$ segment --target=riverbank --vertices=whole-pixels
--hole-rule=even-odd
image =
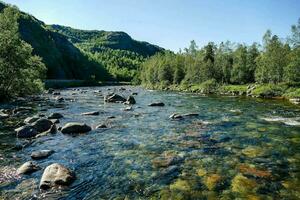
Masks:
[[[193,84],[187,85],[189,84],[171,85],[167,86],[159,85],[143,85],[145,88],[159,90],[164,90],[177,91],[197,93],[204,94],[211,94],[231,96],[246,96],[250,97],[259,98],[274,99],[287,100],[296,105],[300,105],[300,84],[258,84],[236,85],[219,85],[212,81],[208,81],[201,84]]]
[[[126,85],[130,85],[130,82],[122,82],[108,81],[104,82],[96,81],[78,80],[63,80],[53,79],[49,79],[44,81],[45,87],[47,89],[51,88],[58,89],[64,88],[79,87],[99,86],[103,86]]]

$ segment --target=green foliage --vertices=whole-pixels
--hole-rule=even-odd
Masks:
[[[41,79],[46,69],[40,57],[32,55],[32,47],[21,39],[18,28],[19,11],[15,8],[9,7],[3,10],[0,14],[0,99],[3,100],[12,97],[16,96],[32,94],[38,92],[42,90],[43,86]]]

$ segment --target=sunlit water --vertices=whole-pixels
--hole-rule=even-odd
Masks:
[[[300,199],[300,108],[281,101],[270,101],[248,98],[217,97],[171,92],[148,91],[137,87],[127,87],[126,91],[119,92],[117,87],[103,87],[99,88],[82,88],[83,92],[70,89],[61,91],[61,96],[68,99],[59,109],[54,107],[54,97],[50,95],[44,95],[51,100],[32,104],[38,113],[49,114],[55,112],[62,113],[65,117],[60,120],[59,127],[68,122],[84,122],[93,127],[105,123],[110,129],[100,130],[94,130],[88,133],[74,136],[66,135],[59,133],[34,139],[30,145],[21,150],[14,150],[14,145],[25,140],[15,138],[12,128],[4,128],[9,122],[5,121],[1,124],[0,137],[0,173],[8,179],[0,183],[0,199],[29,199],[33,198],[60,199],[236,199]],[[19,177],[15,175],[15,169],[25,162],[31,160],[30,155],[31,151],[43,149],[55,150],[54,154],[45,159],[37,161],[43,168],[54,162],[63,164],[73,170],[76,174],[77,179],[71,186],[62,190],[54,191],[40,192],[38,186],[43,170],[38,171],[32,174]],[[110,103],[104,103],[103,97],[94,91],[101,90],[103,94],[116,90],[120,94],[127,96],[133,92],[139,92],[135,97],[137,104],[133,106],[133,111],[124,111],[125,105]],[[198,113],[199,117],[192,117],[181,120],[170,120],[168,116],[174,113]],[[153,163],[156,158],[174,157],[176,161],[167,166],[159,167]],[[148,103],[159,101],[166,103],[165,107],[148,107]],[[82,112],[100,111],[100,116],[81,116]],[[108,118],[114,116],[113,120]]]

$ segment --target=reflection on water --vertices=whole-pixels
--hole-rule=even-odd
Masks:
[[[7,120],[1,123],[0,136],[0,199],[29,199],[33,197],[52,199],[236,199],[300,199],[300,111],[297,107],[277,101],[267,101],[254,99],[221,97],[210,97],[179,93],[150,91],[135,87],[129,87],[124,91],[118,91],[118,87],[103,87],[99,88],[84,88],[80,90],[62,90],[61,95],[67,101],[58,106],[50,95],[48,101],[33,103],[35,110],[48,110],[37,112],[48,115],[54,112],[59,112],[65,116],[61,121],[59,127],[68,122],[85,122],[94,128],[100,124],[106,124],[110,129],[94,130],[86,134],[74,136],[58,134],[38,138],[27,143],[25,148],[17,150],[16,146],[26,143],[26,140],[16,140],[12,128],[17,123]],[[37,162],[44,168],[54,162],[61,163],[75,171],[77,179],[69,189],[42,193],[37,189],[43,170],[22,177],[16,176],[16,168],[26,161],[30,160],[30,152],[42,149],[50,149],[56,152],[48,158]],[[132,111],[124,111],[125,105],[119,104],[105,104],[99,90],[104,94],[116,90],[120,94],[127,96],[133,92],[139,92],[135,97],[137,102]],[[200,115],[177,120],[170,120],[169,116],[173,113],[197,113]],[[160,101],[165,103],[165,107],[147,107],[148,103]],[[81,116],[81,112],[100,111],[100,116]],[[21,116],[14,121],[25,119]]]

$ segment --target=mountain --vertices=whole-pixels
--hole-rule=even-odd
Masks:
[[[58,25],[50,25],[51,29],[56,31],[66,36],[71,42],[80,46],[89,46],[91,51],[97,51],[97,49],[106,48],[130,51],[136,53],[145,57],[151,56],[163,50],[163,49],[155,45],[149,44],[151,43],[145,42],[137,41],[131,38],[127,33],[123,32],[101,31],[94,30],[90,31],[75,29],[69,27]]]
[[[34,54],[40,56],[47,67],[47,79],[87,79],[94,78],[98,80],[111,80],[112,78],[129,81],[136,75],[136,71],[143,59],[163,50],[162,48],[145,42],[141,42],[134,40],[127,34],[123,32],[93,31],[88,31],[73,29],[69,27],[57,25],[46,25],[45,23],[26,13],[20,11],[19,28],[21,38],[32,46]],[[0,2],[0,12],[6,7],[11,5]]]

